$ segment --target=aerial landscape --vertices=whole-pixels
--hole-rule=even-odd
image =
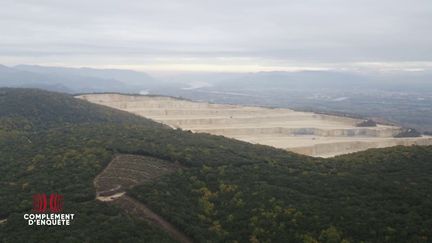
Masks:
[[[279,0],[163,1],[62,1],[6,1],[0,9],[2,36],[0,40],[0,243],[55,242],[168,242],[331,243],[432,242],[432,5],[426,0],[411,2],[400,0],[349,2],[337,0],[287,1]]]

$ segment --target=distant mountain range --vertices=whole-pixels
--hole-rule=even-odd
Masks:
[[[49,67],[30,65],[21,65],[10,67],[0,65],[0,86],[5,87],[15,87],[38,88],[69,93],[96,92],[107,92],[111,91],[136,93],[144,89],[149,89],[155,86],[156,82],[155,79],[145,73],[127,70],[107,69],[77,68]]]
[[[0,87],[19,87],[36,88],[71,93],[96,92],[117,92],[138,93],[142,91],[150,91],[155,94],[186,95],[196,91],[212,91],[223,92],[228,91],[243,92],[295,90],[305,91],[318,90],[348,91],[371,90],[413,92],[432,92],[432,72],[402,72],[371,73],[348,71],[315,71],[281,72],[231,73],[188,73],[161,79],[157,79],[145,73],[130,70],[108,69],[50,67],[33,65],[19,65],[12,67],[0,65]]]

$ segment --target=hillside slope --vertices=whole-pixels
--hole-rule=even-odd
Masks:
[[[184,168],[175,173],[163,176],[157,181],[148,182],[131,189],[128,195],[150,206],[151,210],[161,215],[195,241],[230,242],[348,242],[429,242],[432,238],[432,181],[430,177],[432,170],[432,147],[400,147],[372,150],[330,159],[317,159],[266,146],[254,145],[218,136],[191,133],[167,128],[149,120],[75,99],[67,95],[37,90],[15,89],[0,89],[0,202],[0,242],[27,242],[67,240],[73,242],[170,242],[170,237],[157,228],[128,215],[116,208],[95,201],[94,179],[118,153],[149,156],[183,164]],[[71,227],[28,227],[22,217],[24,213],[32,211],[32,194],[57,192],[65,196],[65,212],[78,214]]]
[[[318,162],[314,168],[297,170],[285,163],[267,162],[241,166],[224,165],[220,166],[204,166],[166,177],[157,182],[139,186],[133,189],[131,194],[177,225],[200,242],[210,239],[220,242],[360,242],[430,242],[432,235],[432,188],[432,147],[395,147],[384,149],[377,149]]]
[[[146,154],[172,161],[179,161],[185,165],[196,166],[204,164],[230,163],[237,164],[253,163],[275,157],[280,159],[290,157],[300,165],[300,156],[262,146],[258,147],[237,141],[207,135],[197,136],[190,133],[169,129],[162,125],[127,113],[77,100],[68,95],[29,89],[0,89],[0,202],[0,239],[7,242],[38,241],[49,239],[55,241],[66,238],[76,242],[89,241],[117,242],[120,238],[125,241],[170,241],[168,237],[155,228],[121,213],[114,208],[104,206],[94,200],[95,190],[92,182],[94,178],[118,152],[128,152],[134,154]],[[65,196],[65,211],[78,214],[77,218],[72,227],[64,228],[33,228],[25,226],[22,215],[32,209],[32,195],[38,193],[50,193],[57,192]]]

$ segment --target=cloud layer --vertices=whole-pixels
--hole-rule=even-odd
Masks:
[[[432,5],[429,0],[385,0],[377,1],[369,0],[357,1],[335,0],[226,0],[211,1],[207,0],[159,1],[139,0],[118,1],[110,0],[75,1],[53,0],[2,0],[0,28],[2,32],[0,40],[0,62],[7,64],[21,63],[99,66],[118,66],[154,69],[211,69],[260,69],[303,67],[307,68],[350,67],[366,63],[427,68],[432,64]]]

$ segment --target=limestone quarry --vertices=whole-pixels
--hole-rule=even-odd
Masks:
[[[365,150],[371,148],[379,148],[400,145],[432,145],[432,137],[426,136],[410,138],[395,138],[394,136],[400,133],[402,128],[395,126],[378,124],[374,127],[361,127],[355,126],[363,120],[350,118],[319,114],[308,112],[301,112],[283,108],[270,108],[224,104],[215,104],[204,102],[197,102],[169,97],[159,96],[127,95],[119,94],[84,94],[76,97],[95,103],[126,111],[163,123],[172,127],[199,133],[207,133],[224,136],[252,143],[272,146],[307,155],[321,157],[328,157]]]

